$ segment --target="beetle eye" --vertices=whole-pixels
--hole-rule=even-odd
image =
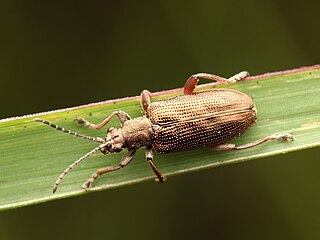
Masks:
[[[116,152],[121,152],[122,148],[117,146],[113,148],[113,151]]]

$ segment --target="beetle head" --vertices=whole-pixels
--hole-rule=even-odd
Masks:
[[[112,153],[115,152],[119,152],[123,149],[124,141],[124,140],[121,129],[113,128],[115,127],[110,127],[107,132],[107,135],[104,142],[108,144],[100,150],[104,154]]]

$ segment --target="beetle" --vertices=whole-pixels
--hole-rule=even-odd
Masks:
[[[100,175],[121,169],[130,163],[138,148],[146,147],[146,159],[154,173],[158,182],[164,182],[166,178],[159,171],[153,163],[154,151],[164,153],[189,150],[197,148],[206,147],[216,150],[241,150],[253,147],[271,140],[293,140],[293,136],[288,133],[268,136],[251,143],[240,146],[236,146],[228,142],[242,134],[256,122],[256,108],[252,98],[244,93],[229,89],[216,89],[194,92],[199,79],[206,79],[225,84],[239,81],[249,76],[248,72],[243,71],[227,79],[213,74],[203,73],[193,74],[186,82],[183,89],[183,95],[151,103],[150,97],[152,93],[147,90],[142,91],[140,101],[145,114],[144,116],[131,119],[129,115],[122,111],[115,111],[100,123],[96,125],[78,116],[75,120],[80,125],[98,130],[104,127],[113,117],[117,116],[121,124],[120,128],[109,127],[105,138],[85,136],[60,127],[48,121],[38,118],[33,120],[46,124],[63,132],[99,143],[99,146],[89,152],[70,165],[58,178],[53,187],[53,194],[67,173],[89,156],[99,151],[105,154],[120,152],[125,148],[128,150],[123,156],[118,165],[99,169],[82,185],[82,189],[89,190]]]

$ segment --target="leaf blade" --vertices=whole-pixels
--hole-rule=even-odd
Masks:
[[[1,138],[0,147],[1,156],[0,165],[1,172],[0,181],[0,209],[7,209],[77,195],[85,193],[80,189],[81,184],[97,169],[105,166],[116,165],[120,159],[120,154],[104,156],[97,154],[71,172],[62,183],[56,194],[51,193],[52,186],[60,173],[71,163],[95,147],[97,144],[68,136],[33,121],[34,117],[40,117],[69,129],[83,134],[103,137],[105,133],[83,128],[74,124],[73,119],[77,116],[85,117],[94,122],[98,122],[112,112],[120,109],[127,112],[131,117],[141,116],[139,97],[132,97],[60,110],[42,114],[31,115],[23,117],[0,120],[0,134]],[[258,122],[246,133],[233,142],[237,144],[244,144],[277,132],[292,132],[295,138],[295,142],[281,143],[270,143],[254,148],[243,151],[214,152],[209,150],[197,149],[192,151],[162,155],[158,154],[155,157],[155,163],[160,171],[165,175],[170,176],[203,169],[250,160],[301,149],[320,146],[320,98],[320,69],[318,65],[314,67],[253,77],[246,81],[226,86],[216,86],[242,91],[253,97],[258,109]],[[123,186],[149,180],[155,177],[144,159],[143,150],[139,150],[134,160],[128,167],[102,177],[97,180],[94,190],[99,190]],[[180,94],[180,89],[155,94],[151,101],[163,99]],[[212,88],[212,84],[201,85],[199,90]],[[113,119],[109,125],[119,127],[119,123]]]

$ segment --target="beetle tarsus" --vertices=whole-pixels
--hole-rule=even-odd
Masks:
[[[163,183],[168,179],[164,176],[162,175],[159,177],[158,175],[155,179],[155,182],[158,183]]]
[[[93,183],[92,179],[91,178],[83,184],[81,188],[85,190],[86,192],[90,191],[91,188]]]
[[[247,77],[248,75],[249,77],[249,72],[245,71],[243,71],[239,73],[227,79],[227,80],[229,83],[233,83],[241,80]]]
[[[289,141],[293,141],[294,139],[293,135],[290,133],[285,133],[281,134],[278,134],[272,135],[268,138],[270,138],[270,140],[274,140]]]
[[[94,129],[96,129],[97,126],[96,125],[91,123],[85,119],[81,117],[77,117],[73,120],[80,125],[82,125],[82,126]]]
[[[126,121],[131,119],[131,117],[126,113],[122,111],[115,111],[112,113],[101,122],[99,124],[95,124],[88,121],[83,118],[79,117],[77,117],[74,121],[83,126],[94,129],[99,130],[109,123],[113,116],[117,116],[121,124],[122,124]]]
[[[89,122],[83,118],[79,117],[77,117],[73,120],[76,122],[81,125],[87,125],[85,124]]]

